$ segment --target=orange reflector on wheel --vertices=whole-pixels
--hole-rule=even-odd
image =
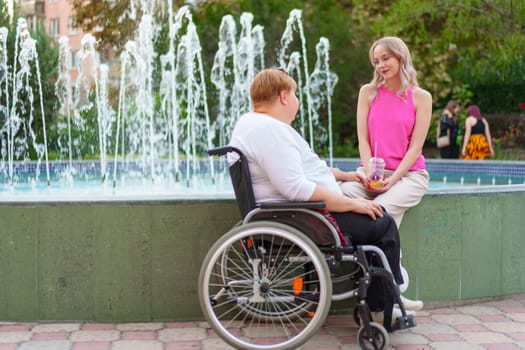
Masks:
[[[252,248],[253,244],[252,240],[251,239],[247,239],[246,242],[247,249],[248,247],[249,249]]]
[[[309,318],[313,318],[315,316],[315,312],[314,311],[310,311],[308,314],[308,315]]]
[[[295,277],[293,281],[293,291],[294,295],[299,295],[303,288],[303,278],[299,277]]]

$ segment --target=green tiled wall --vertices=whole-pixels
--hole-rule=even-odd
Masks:
[[[197,299],[197,279],[201,261],[214,240],[238,221],[236,204],[229,200],[182,201],[73,203],[0,203],[0,320],[101,321],[201,320],[202,316]],[[409,271],[411,280],[407,295],[429,301],[450,301],[525,292],[525,242],[523,209],[525,202],[525,192],[491,194],[426,195],[421,204],[407,212],[401,228],[403,263]]]

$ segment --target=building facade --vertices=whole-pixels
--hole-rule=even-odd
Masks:
[[[70,65],[71,81],[74,82],[78,73],[76,58],[76,52],[81,48],[81,40],[84,33],[82,31],[76,23],[72,6],[68,0],[18,0],[15,5],[20,16],[25,18],[30,29],[35,30],[39,25],[43,25],[47,33],[58,43],[59,37],[67,37],[71,51],[71,60]]]

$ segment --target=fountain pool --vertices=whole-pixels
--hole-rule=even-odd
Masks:
[[[225,163],[220,160],[215,160],[213,165],[215,172],[212,179],[209,170],[209,161],[201,161],[200,171],[195,173],[190,179],[179,181],[173,176],[164,176],[157,179],[145,179],[139,176],[133,177],[130,172],[113,184],[111,181],[101,181],[100,163],[96,161],[81,161],[73,162],[74,172],[70,170],[71,162],[49,162],[51,184],[49,186],[43,175],[37,176],[37,164],[31,162],[19,163],[14,167],[14,183],[9,185],[6,178],[0,177],[0,201],[41,200],[47,201],[120,200],[129,200],[133,197],[137,200],[147,200],[153,198],[178,199],[201,198],[233,198],[233,193]],[[427,164],[431,179],[428,193],[491,192],[517,190],[525,187],[525,162],[488,161],[472,162],[429,159]],[[344,170],[356,169],[359,159],[334,159],[334,165]]]

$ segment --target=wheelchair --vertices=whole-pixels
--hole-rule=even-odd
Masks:
[[[203,313],[210,326],[223,341],[238,349],[267,350],[296,349],[309,340],[323,324],[330,310],[331,302],[353,298],[357,298],[353,316],[359,328],[357,336],[361,349],[383,350],[389,347],[389,331],[414,327],[416,323],[412,315],[407,315],[384,252],[372,245],[353,246],[345,242],[345,238],[323,212],[325,202],[303,202],[255,203],[247,159],[239,149],[229,146],[208,150],[210,156],[235,152],[239,158],[228,168],[242,220],[214,243],[202,263],[198,282],[199,302]],[[366,302],[367,290],[374,276],[381,278],[393,287],[395,301],[403,313],[390,328],[391,317],[385,315],[384,325],[373,321],[370,310]],[[352,289],[334,293],[334,285],[351,281]],[[348,264],[352,265],[342,274],[335,274],[341,267]],[[370,261],[371,254],[382,263],[373,265]]]

